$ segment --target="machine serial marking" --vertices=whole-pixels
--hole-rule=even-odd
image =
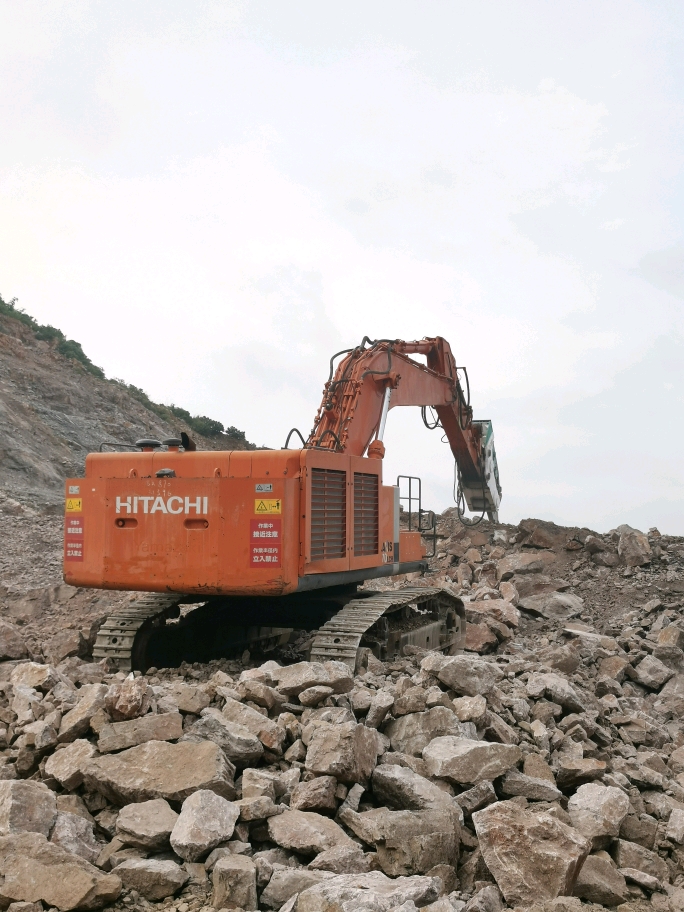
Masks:
[[[281,507],[282,503],[280,499],[257,499],[255,502],[255,513],[259,515],[264,514],[279,514],[282,512]]]
[[[165,500],[160,496],[131,496],[124,498],[117,496],[115,511],[117,515],[125,511],[128,514],[153,514],[158,512],[165,514],[189,514],[193,511],[195,515],[206,515],[208,511],[208,497],[183,497],[176,495],[169,497]]]

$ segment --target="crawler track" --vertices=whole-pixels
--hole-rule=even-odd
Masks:
[[[292,626],[301,629],[301,618],[293,617],[291,605],[275,600],[270,605],[270,618],[253,618],[250,626],[239,626],[252,614],[241,602],[228,599],[210,599],[175,624],[166,625],[166,621],[179,616],[180,606],[187,598],[172,594],[142,594],[128,605],[106,619],[99,631],[93,652],[94,660],[109,659],[120,671],[145,670],[151,666],[175,666],[184,658],[193,661],[254,649],[265,651],[287,642]],[[462,602],[446,590],[434,588],[413,588],[388,592],[360,592],[331,617],[329,611],[322,616],[330,618],[315,632],[310,656],[312,661],[339,660],[355,670],[368,649],[383,660],[400,654],[406,645],[453,651],[463,647],[465,620]],[[315,629],[320,621],[310,614],[305,626]],[[288,627],[262,626],[276,621]]]
[[[311,651],[311,661],[337,660],[343,662],[354,672],[360,659],[360,650],[366,645],[382,660],[401,653],[402,648],[407,645],[421,646],[425,648],[455,651],[463,647],[465,635],[465,616],[462,602],[446,590],[434,588],[413,588],[387,592],[378,592],[371,597],[354,599],[320,628],[314,639]]]

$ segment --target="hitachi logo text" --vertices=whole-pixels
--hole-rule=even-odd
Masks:
[[[208,511],[208,497],[183,497],[175,495],[165,499],[160,496],[138,496],[116,497],[116,514],[136,514],[140,513],[147,514],[161,513],[168,514],[185,514],[206,515]]]

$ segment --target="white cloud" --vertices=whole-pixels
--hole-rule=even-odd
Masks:
[[[13,29],[0,89],[14,141],[0,151],[0,289],[43,321],[55,323],[81,342],[94,361],[159,398],[216,416],[260,443],[279,446],[292,425],[309,430],[333,351],[358,343],[363,335],[411,338],[441,333],[469,369],[476,412],[495,419],[506,519],[535,514],[598,525],[666,501],[673,472],[666,456],[660,476],[642,466],[651,445],[628,424],[612,423],[610,441],[596,427],[621,373],[649,360],[664,335],[676,340],[684,327],[668,293],[651,285],[651,251],[676,250],[679,239],[657,180],[677,172],[668,128],[669,97],[658,80],[660,19],[640,3],[598,13],[587,5],[571,22],[551,10],[490,21],[488,14],[436,2],[426,19],[400,4],[354,7],[360,17],[305,4],[264,5],[233,3],[123,5],[107,16],[99,5],[85,3],[3,15]],[[394,411],[388,426],[388,478],[403,469],[424,476],[431,504],[449,505],[452,470],[448,449],[411,414]],[[586,70],[584,16],[603,49]],[[649,400],[648,375],[629,392],[637,415]],[[674,357],[659,390],[682,388]],[[466,25],[470,38],[457,54],[454,44]],[[634,78],[649,98],[635,95]],[[631,455],[615,464],[613,451]]]

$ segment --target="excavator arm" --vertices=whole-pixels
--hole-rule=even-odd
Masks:
[[[438,423],[427,426],[443,428],[455,459],[460,491],[471,510],[485,512],[495,520],[501,497],[491,421],[473,421],[469,397],[464,391],[459,374],[461,370],[468,390],[466,369],[458,368],[448,343],[442,337],[428,338],[418,341],[384,340],[372,341],[365,337],[360,346],[332,357],[330,374],[307,446],[360,456],[383,458],[384,452],[383,436],[388,409],[398,406],[418,406],[435,409]],[[423,355],[427,361],[424,365],[409,355]],[[340,354],[345,356],[334,370],[334,360]]]

